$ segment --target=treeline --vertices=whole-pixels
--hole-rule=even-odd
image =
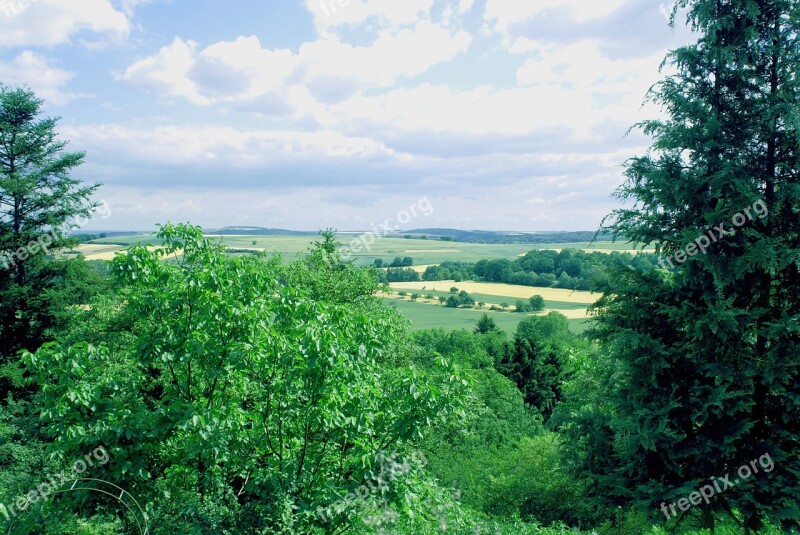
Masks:
[[[606,232],[596,233],[592,231],[552,232],[517,232],[497,231],[465,230],[442,228],[431,228],[429,229],[419,229],[408,231],[403,237],[422,239],[434,239],[444,241],[453,241],[469,243],[500,244],[549,244],[572,243],[585,243],[593,241],[610,241],[612,237],[610,233]]]
[[[559,252],[551,250],[534,250],[512,261],[507,259],[485,260],[473,263],[446,261],[437,266],[429,266],[420,279],[427,281],[454,280],[458,282],[469,280],[504,283],[538,287],[550,287],[581,290],[590,290],[597,281],[610,269],[620,266],[632,267],[643,271],[647,271],[657,266],[657,257],[653,254],[643,253],[635,255],[617,252],[605,253],[595,252],[589,253],[576,249],[565,249]],[[385,275],[389,283],[416,279],[408,272],[395,272]]]

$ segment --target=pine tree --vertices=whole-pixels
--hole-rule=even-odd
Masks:
[[[700,35],[698,42],[671,52],[666,61],[676,72],[654,87],[651,97],[666,113],[666,119],[645,121],[639,126],[655,140],[648,154],[629,160],[619,197],[635,204],[613,213],[604,227],[636,243],[655,246],[665,268],[646,273],[624,268],[607,284],[598,307],[596,336],[621,366],[624,380],[608,385],[616,405],[614,460],[618,484],[609,493],[657,509],[659,504],[673,502],[708,483],[712,477],[732,473],[732,483],[739,468],[767,454],[775,464],[775,471],[760,473],[680,514],[684,517],[698,516],[700,525],[711,528],[721,513],[740,519],[745,532],[756,530],[767,520],[797,527],[800,518],[800,483],[797,470],[800,396],[798,336],[800,332],[800,222],[797,215],[800,204],[800,44],[800,3],[796,0],[679,0],[672,21],[685,9],[689,25]]]
[[[69,176],[70,171],[83,163],[84,152],[65,152],[66,142],[57,139],[56,118],[39,118],[43,102],[28,89],[11,89],[0,85],[0,252],[4,266],[13,274],[16,285],[23,286],[28,282],[28,264],[34,264],[43,257],[48,249],[56,249],[71,243],[63,231],[70,230],[70,222],[77,216],[88,217],[97,204],[90,202],[90,196],[100,185],[81,186],[80,181]]]
[[[88,218],[98,205],[89,199],[98,186],[84,186],[69,173],[83,162],[84,154],[80,152],[65,152],[66,142],[58,140],[56,130],[57,118],[40,118],[43,102],[28,89],[13,89],[0,85],[0,364],[20,348],[35,349],[44,341],[44,332],[57,326],[65,316],[65,307],[71,303],[71,296],[79,299],[86,293],[71,286],[76,281],[79,285],[93,278],[85,265],[46,261],[48,254],[77,242],[67,235],[79,217]]]

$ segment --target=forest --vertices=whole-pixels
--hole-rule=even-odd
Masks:
[[[81,240],[70,231],[103,207],[95,198],[100,184],[86,184],[74,176],[92,155],[71,151],[59,134],[59,119],[43,113],[44,100],[27,87],[0,86],[0,521],[8,534],[495,534],[780,534],[800,531],[800,78],[800,3],[796,0],[680,0],[672,14],[683,13],[698,39],[665,58],[671,70],[649,94],[665,115],[636,125],[653,142],[649,151],[625,162],[625,182],[616,193],[624,205],[609,215],[600,230],[654,254],[534,250],[516,259],[445,263],[426,269],[422,279],[480,281],[597,291],[590,330],[576,336],[560,313],[527,314],[513,333],[500,330],[489,316],[481,315],[472,330],[410,329],[408,319],[378,296],[386,279],[418,276],[411,257],[399,257],[385,270],[343,259],[335,231],[325,230],[296,261],[269,253],[235,255],[192,223],[163,222],[155,232],[155,245],[134,245],[110,262],[66,254]],[[760,201],[765,213],[723,233],[699,253],[696,239]],[[685,251],[684,261],[665,267],[657,258]]]

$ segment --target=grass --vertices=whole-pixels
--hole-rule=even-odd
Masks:
[[[394,306],[411,321],[412,330],[420,330],[434,328],[443,328],[447,330],[466,329],[471,331],[482,314],[485,313],[491,317],[500,328],[509,333],[513,333],[520,321],[527,317],[527,314],[481,310],[476,308],[470,309],[459,308],[457,309],[388,298],[384,300]],[[571,331],[580,334],[588,328],[588,322],[584,319],[568,319]]]
[[[469,262],[476,262],[483,259],[512,259],[535,249],[553,249],[572,248],[606,252],[617,250],[628,250],[630,246],[623,243],[599,242],[592,245],[588,243],[560,244],[483,244],[395,238],[379,238],[368,249],[351,255],[359,265],[372,264],[377,258],[389,263],[396,257],[410,256],[416,264],[438,264],[447,260]],[[243,236],[227,235],[214,237],[219,239],[227,248],[264,250],[280,253],[288,262],[296,259],[299,253],[306,251],[313,241],[318,240],[318,236]],[[137,243],[150,244],[157,243],[153,235],[141,234],[140,235],[120,236],[94,240],[91,244],[118,244],[120,248]],[[338,238],[343,245],[348,245],[358,234],[339,234]]]

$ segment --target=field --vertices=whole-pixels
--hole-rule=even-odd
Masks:
[[[411,321],[413,330],[419,330],[433,328],[442,328],[448,330],[463,329],[472,330],[482,314],[486,313],[494,320],[498,327],[512,335],[517,326],[528,314],[472,309],[455,309],[395,299],[385,299],[406,316]],[[585,319],[567,319],[572,332],[581,333],[589,327],[589,321]]]
[[[447,260],[455,261],[474,262],[484,259],[515,258],[535,249],[550,249],[559,251],[565,248],[579,249],[590,252],[631,252],[630,244],[609,242],[535,245],[529,244],[486,244],[451,242],[432,240],[393,238],[382,238],[376,240],[368,249],[351,255],[359,265],[372,264],[377,258],[389,263],[396,257],[412,257],[416,266],[438,264]],[[209,235],[232,249],[264,251],[281,254],[288,262],[296,259],[299,253],[306,251],[312,242],[318,240],[319,236],[291,236],[269,235],[262,236],[224,235]],[[117,248],[109,251],[120,250],[126,246],[138,243],[155,243],[153,236],[148,234],[120,236],[96,240],[79,248],[89,258],[97,258],[98,253],[108,255],[109,249],[99,253],[90,248],[99,245]],[[340,233],[337,238],[345,245],[359,235],[347,233]]]
[[[439,281],[422,281],[420,282],[392,283],[391,286],[395,293],[390,299],[412,322],[416,329],[433,327],[456,328],[470,328],[481,314],[487,312],[502,329],[512,332],[526,314],[513,312],[516,300],[521,299],[525,300],[534,295],[541,295],[545,300],[545,309],[541,314],[556,311],[567,317],[573,330],[579,333],[586,329],[587,308],[601,296],[589,292],[513,285],[498,283]],[[452,286],[467,291],[475,301],[485,303],[484,308],[462,309],[449,308],[438,304],[438,297],[452,295],[449,290]],[[415,302],[411,302],[409,296],[401,300],[396,293],[402,290],[409,294],[418,293],[422,296]],[[488,309],[493,305],[499,306],[508,303],[508,311],[492,311]],[[434,296],[434,300],[425,299],[428,294]]]
[[[587,292],[483,282],[422,281],[390,284],[396,292],[403,290],[424,295],[433,295],[436,299],[432,302],[421,297],[417,303],[399,299],[397,295],[386,298],[410,319],[415,329],[441,327],[449,329],[464,328],[472,329],[481,313],[489,313],[502,329],[512,332],[525,315],[521,313],[490,311],[492,305],[508,304],[512,311],[517,299],[526,300],[533,295],[541,295],[545,300],[545,313],[554,310],[567,316],[573,330],[580,332],[586,328],[586,308],[600,296]],[[573,248],[593,252],[632,251],[627,244],[610,242],[536,245],[526,244],[483,244],[397,238],[376,239],[369,249],[352,255],[358,265],[370,265],[378,258],[389,264],[394,258],[410,256],[414,261],[413,269],[421,273],[430,265],[435,265],[447,260],[473,262],[485,259],[514,259],[534,249],[554,249]],[[315,235],[299,236],[259,235],[209,235],[231,249],[241,251],[266,251],[279,254],[287,261],[292,261],[308,249],[312,242],[320,238]],[[153,244],[157,242],[152,235],[143,234],[100,239],[80,246],[75,250],[90,260],[110,260],[120,251],[133,244]],[[454,309],[438,305],[438,296],[450,296],[449,289],[454,286],[466,291],[478,302],[486,303],[483,309]],[[341,243],[348,243],[359,234],[340,233],[338,237]]]

